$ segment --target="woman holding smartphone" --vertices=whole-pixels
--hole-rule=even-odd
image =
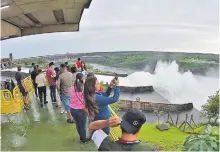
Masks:
[[[99,120],[105,120],[109,119],[111,115],[108,105],[111,104],[112,104],[119,100],[120,94],[119,82],[117,78],[114,78],[111,82],[106,92],[96,92],[96,84],[97,78],[93,76],[91,76],[86,79],[84,87],[84,91],[85,107],[87,110],[89,115],[95,116],[94,117],[94,121]],[[108,127],[102,129],[107,134],[111,133],[110,132],[110,128]],[[112,97],[109,97],[113,89],[114,93]]]

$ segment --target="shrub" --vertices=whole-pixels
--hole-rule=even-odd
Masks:
[[[212,119],[214,119],[214,123],[217,124],[217,122],[219,115],[219,91],[217,91],[215,95],[211,96],[209,96],[209,99],[208,99],[206,104],[202,106],[203,113],[208,117],[209,121],[208,123],[212,123]]]
[[[211,136],[212,128],[209,124],[204,131],[202,135],[188,136],[185,141],[183,147],[183,151],[218,151],[219,149],[219,145],[218,138],[219,140],[219,135],[215,136]]]

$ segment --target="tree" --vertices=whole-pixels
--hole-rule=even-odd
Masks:
[[[211,135],[212,128],[211,125],[208,125],[204,131],[202,135],[198,135],[188,136],[185,141],[183,147],[183,151],[219,151],[219,144],[218,142],[219,136],[217,133],[217,137]]]
[[[219,91],[217,91],[215,95],[209,96],[209,99],[208,99],[206,104],[202,106],[203,113],[208,117],[209,121],[208,123],[211,123],[211,120],[214,119],[214,123],[217,124],[217,121],[219,117],[219,102],[220,104],[219,99]]]
[[[154,113],[157,117],[158,123],[159,125],[159,122],[160,116],[164,115],[164,112],[159,110],[154,110],[153,114]]]

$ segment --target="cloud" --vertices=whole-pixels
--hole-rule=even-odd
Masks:
[[[218,53],[219,45],[219,1],[217,0],[162,0],[93,0],[89,9],[85,10],[80,25],[80,31],[78,32],[57,33],[28,36],[2,41],[2,56],[7,56],[11,52],[17,58],[53,54],[59,54],[69,52],[75,53],[84,52],[95,52],[118,51],[162,51],[185,52]]]

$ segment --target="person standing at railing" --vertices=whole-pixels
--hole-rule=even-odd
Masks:
[[[56,83],[54,79],[54,78],[56,75],[56,74],[53,67],[54,65],[54,63],[52,62],[48,64],[50,65],[49,66],[46,70],[46,75],[49,83],[50,89],[50,94],[52,102],[52,103],[56,103],[57,102],[56,95]]]
[[[57,87],[61,97],[61,100],[64,106],[66,111],[67,111],[67,118],[68,116],[67,122],[70,123],[74,123],[73,118],[70,112],[70,108],[69,103],[70,105],[70,99],[69,92],[70,88],[74,85],[74,81],[72,73],[70,73],[67,69],[66,65],[65,64],[61,64],[60,66],[61,74],[59,76],[57,83]]]
[[[109,119],[111,115],[108,105],[111,104],[115,103],[119,99],[120,95],[119,81],[115,79],[112,80],[106,92],[96,92],[96,84],[97,78],[93,76],[91,76],[87,78],[85,83],[84,90],[85,108],[87,108],[89,115],[93,115],[94,117],[94,121],[99,120],[105,120]],[[107,134],[111,133],[110,132],[110,128],[108,126],[102,129]],[[113,89],[114,93],[112,97],[109,97]]]
[[[96,92],[103,92],[103,89],[102,89],[101,85],[97,79],[96,81],[95,88]],[[89,124],[94,120],[94,116],[90,115],[88,115],[88,120]],[[92,73],[88,73],[87,78],[90,77],[91,77],[94,76],[92,77],[96,76]]]
[[[28,94],[25,89],[23,82],[24,78],[25,78],[24,73],[21,72],[21,67],[20,66],[17,68],[18,72],[16,72],[15,77],[15,78],[17,82],[17,84],[21,93],[23,97],[24,105],[24,109],[27,110],[29,109],[26,102],[27,100],[27,96]]]
[[[81,59],[79,57],[77,61],[75,64],[78,71],[81,71]]]
[[[36,69],[35,64],[36,63],[32,63],[31,67],[29,69],[29,74],[31,74],[34,70],[35,67]]]
[[[44,104],[46,104],[49,102],[47,101],[46,100],[46,81],[47,83],[45,75],[43,74],[41,69],[38,70],[38,75],[36,76],[35,83],[37,84],[39,96],[41,104],[41,107],[43,107],[43,99],[42,99],[44,96]]]
[[[87,77],[88,72],[87,71],[86,65],[84,61],[82,61],[81,64],[81,73],[85,76],[83,77]]]
[[[153,147],[147,143],[143,143],[139,140],[138,139],[138,135],[141,130],[142,126],[146,121],[146,118],[143,113],[139,110],[135,109],[131,109],[123,115],[123,116],[121,121],[119,117],[115,116],[110,117],[108,120],[102,120],[94,121],[89,127],[89,131],[93,134],[91,138],[94,142],[99,151],[154,151]],[[116,141],[114,141],[104,132],[100,129],[107,127],[115,127],[120,125],[122,135],[120,139]]]

